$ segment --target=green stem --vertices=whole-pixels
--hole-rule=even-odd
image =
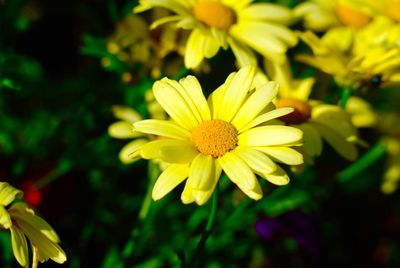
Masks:
[[[386,148],[385,144],[381,141],[379,141],[362,156],[361,158],[345,169],[338,174],[338,178],[339,182],[344,183],[350,180],[355,177],[363,171],[369,167],[377,160],[386,154]]]
[[[122,252],[122,259],[126,260],[131,257],[134,251],[138,246],[138,244],[144,244],[137,240],[141,237],[139,237],[141,234],[141,230],[143,226],[145,226],[148,219],[149,212],[151,208],[152,202],[152,196],[151,198],[152,189],[156,180],[158,177],[160,171],[158,165],[152,161],[148,161],[148,186],[147,191],[140,210],[138,216],[139,221],[133,228],[130,234],[129,239],[125,245]]]
[[[218,203],[219,188],[217,183],[217,186],[214,192],[212,199],[212,203],[210,212],[206,226],[204,231],[195,250],[186,267],[194,268],[197,264],[197,261],[201,256],[205,246],[206,242],[210,235],[215,221],[217,211]]]
[[[346,107],[347,103],[349,99],[352,94],[352,89],[349,87],[344,88],[342,89],[341,104],[341,106],[344,110]]]

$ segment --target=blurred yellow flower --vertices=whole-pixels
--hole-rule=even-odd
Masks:
[[[321,154],[323,147],[322,139],[329,144],[343,157],[349,160],[356,160],[358,153],[354,143],[357,139],[357,132],[351,122],[349,114],[344,110],[336,105],[325,104],[319,101],[309,99],[310,94],[314,83],[314,78],[298,79],[293,79],[290,70],[289,62],[282,64],[273,64],[267,65],[268,73],[273,80],[277,81],[281,85],[278,97],[274,102],[277,108],[286,107],[290,107],[294,108],[295,112],[279,118],[288,125],[302,130],[304,134],[303,140],[304,144],[298,150],[304,154],[305,162],[310,164],[313,163],[313,159]]]
[[[325,31],[331,28],[341,26],[348,27],[356,29],[364,27],[370,23],[374,14],[371,8],[365,4],[365,0],[311,0],[302,3],[295,7],[294,11],[295,17],[303,19],[305,28],[314,31]]]
[[[152,28],[162,24],[174,22],[176,27],[191,30],[186,46],[185,57],[185,65],[189,68],[194,68],[200,64],[204,58],[210,58],[216,55],[220,47],[226,49],[230,46],[238,61],[240,67],[250,64],[257,64],[253,49],[270,60],[278,61],[283,59],[288,47],[296,46],[297,36],[285,26],[292,22],[292,11],[285,7],[268,3],[257,3],[251,4],[251,0],[246,1],[228,0],[196,0],[192,1],[172,0],[159,1],[155,0],[139,0],[140,5],[134,9],[138,13],[156,7],[163,7],[173,11],[176,15],[162,18],[154,22]]]
[[[273,119],[293,112],[292,108],[273,109],[269,102],[277,95],[278,86],[274,81],[255,88],[251,87],[255,73],[255,67],[247,66],[230,75],[225,82],[209,96],[207,101],[204,96],[198,80],[193,76],[188,76],[178,82],[167,78],[157,81],[153,86],[153,91],[156,99],[170,116],[172,120],[145,120],[134,123],[135,131],[166,137],[165,139],[151,142],[141,147],[141,156],[146,159],[160,159],[171,164],[159,177],[153,189],[152,196],[155,201],[163,197],[187,178],[181,197],[183,204],[195,202],[199,205],[204,204],[211,196],[223,170],[231,181],[237,185],[241,190],[251,198],[257,200],[262,197],[262,191],[254,173],[277,185],[283,185],[288,183],[289,179],[284,170],[277,165],[273,160],[291,165],[295,165],[303,163],[302,155],[290,147],[301,145],[302,132],[295,128],[278,125],[262,125]]]
[[[378,117],[378,116],[373,109],[373,107],[367,102],[361,98],[356,96],[351,96],[348,100],[345,108],[347,112],[351,115],[351,120],[353,125],[358,128],[368,127],[372,127],[377,123]]]
[[[121,21],[117,23],[115,32],[107,39],[107,48],[110,53],[116,55],[119,60],[126,63],[131,64],[139,63],[145,66],[149,70],[152,77],[157,78],[163,73],[174,73],[178,71],[177,65],[174,60],[164,61],[163,59],[168,55],[174,52],[183,55],[184,49],[183,45],[187,38],[181,31],[170,25],[165,25],[155,30],[150,31],[149,26],[145,19],[134,14],[130,14]],[[154,9],[152,15],[153,20],[170,13],[160,9]],[[102,63],[107,67],[107,58],[105,58]]]
[[[11,233],[12,248],[15,257],[19,264],[24,267],[29,267],[29,259],[28,246],[26,238],[28,238],[32,248],[34,265],[37,261],[44,262],[50,259],[60,264],[65,262],[67,258],[65,253],[59,245],[60,241],[59,237],[51,226],[39,216],[35,215],[34,211],[22,203],[16,203],[7,208],[16,198],[21,198],[24,193],[5,182],[0,182],[0,228],[9,229]]]
[[[385,172],[383,177],[383,181],[381,185],[381,189],[383,193],[387,194],[391,194],[395,192],[398,188],[400,184],[400,113],[388,113],[386,114],[379,114],[378,126],[383,136],[382,140],[386,146],[387,152],[387,156],[385,166]]]
[[[140,149],[143,145],[152,140],[156,139],[156,137],[151,135],[145,135],[142,133],[133,130],[133,123],[143,120],[140,114],[133,109],[129,107],[118,105],[113,105],[112,108],[112,112],[115,117],[121,120],[114,123],[109,126],[108,131],[109,136],[119,139],[134,139],[134,140],[125,145],[121,150],[119,154],[119,158],[121,162],[125,164],[129,164],[134,162],[141,158],[139,154]],[[155,101],[151,91],[148,91],[146,95],[147,107],[150,114],[151,118],[158,119],[165,119],[166,115],[159,104]]]
[[[329,74],[333,75],[337,83],[343,87],[349,87],[353,89],[368,89],[382,87],[391,87],[400,85],[400,46],[398,45],[400,33],[400,29],[398,25],[393,24],[382,18],[377,19],[366,27],[359,31],[355,32],[347,28],[337,28],[329,30],[322,38],[318,38],[314,33],[310,32],[301,33],[300,38],[311,47],[314,55],[303,54],[297,55],[297,59],[303,62],[313,66]]]

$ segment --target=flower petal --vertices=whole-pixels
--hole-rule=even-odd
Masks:
[[[254,127],[264,123],[273,119],[281,117],[294,111],[295,110],[291,107],[282,107],[284,108],[279,108],[265,113],[260,115],[254,119],[245,126],[240,129],[239,128],[239,133],[243,132]]]
[[[224,171],[232,182],[236,184],[243,192],[251,198],[257,200],[262,199],[262,192],[256,177],[247,164],[232,152],[228,152],[222,157],[218,158],[218,161]]]
[[[302,130],[304,134],[303,140],[304,142],[303,146],[305,153],[311,156],[312,157],[318,156],[321,154],[322,150],[322,141],[321,136],[318,132],[313,126],[312,124],[308,123],[304,123],[300,125],[296,125],[296,127]]]
[[[220,107],[218,112],[217,119],[226,120],[224,121],[230,122],[241,106],[251,88],[252,83],[255,73],[255,67],[250,65],[240,69],[234,76],[230,82],[226,87],[224,94],[222,98],[222,103],[217,103]]]
[[[184,97],[180,94],[178,89],[171,85],[170,81],[174,81],[167,78],[161,80],[154,83],[153,88],[154,95],[157,101],[170,116],[173,120],[183,127],[189,130],[193,129],[199,123],[196,117],[193,113],[189,104],[186,102]]]
[[[292,19],[292,14],[291,10],[285,7],[279,5],[268,3],[255,3],[244,9],[241,13],[241,20],[255,20],[273,22],[281,24],[289,24]]]
[[[129,107],[120,105],[113,105],[111,108],[112,112],[114,116],[115,117],[123,121],[127,121],[133,123],[137,121],[139,121],[143,119],[139,113],[133,109]]]
[[[187,183],[192,188],[198,190],[205,191],[209,190],[212,186],[214,177],[215,169],[214,161],[211,155],[198,154],[193,160],[190,166],[189,176]]]
[[[198,113],[199,113],[202,119],[202,121],[210,120],[211,119],[210,110],[206,99],[203,94],[201,86],[198,81],[196,77],[190,75],[182,79],[178,82],[185,88],[186,95],[185,99],[189,102],[189,98],[191,100]]]
[[[147,134],[151,134],[164,137],[175,139],[187,140],[190,136],[190,132],[178,125],[174,122],[170,121],[153,119],[147,119],[134,123],[133,126],[136,131],[142,132]]]
[[[8,229],[10,228],[12,224],[10,216],[7,210],[1,205],[0,206],[0,225],[1,229]]]
[[[131,122],[125,121],[119,121],[114,123],[109,126],[108,131],[109,136],[114,137],[112,138],[125,139],[134,138],[140,136],[144,135],[143,134],[139,132],[133,130],[133,125]]]
[[[285,164],[290,165],[298,165],[303,163],[304,162],[302,154],[295,150],[291,148],[285,147],[281,147],[277,146],[279,147],[257,147],[257,150],[261,151],[267,154],[273,158],[273,159]]]
[[[239,146],[235,150],[235,154],[239,157],[253,170],[258,174],[266,174],[274,172],[277,168],[277,165],[267,156],[263,153],[251,148],[244,148]]]
[[[140,159],[140,150],[143,145],[149,142],[149,140],[147,139],[137,139],[130,142],[124,146],[121,150],[119,154],[119,158],[121,162],[125,164],[129,164],[134,162]]]
[[[199,29],[194,29],[190,34],[188,40],[186,44],[186,47],[184,61],[185,65],[188,69],[192,69],[197,67],[203,60],[205,56],[204,56],[203,52],[198,50],[198,44],[202,41],[203,37],[202,34]]]
[[[286,173],[282,168],[278,166],[277,170],[274,173],[268,174],[265,175],[265,179],[274,184],[279,186],[286,185],[290,182],[290,178],[288,177]]]
[[[141,156],[146,159],[160,159],[168,163],[189,163],[196,157],[198,153],[191,143],[185,141],[179,140],[156,140],[158,141],[153,141],[146,144],[142,146],[141,151]]]
[[[21,266],[25,267],[29,267],[29,259],[27,242],[24,233],[16,227],[12,225],[10,229],[11,233],[11,237],[13,253],[16,259]]]
[[[294,145],[300,143],[303,135],[302,131],[294,127],[284,126],[271,125],[269,126],[264,126],[253,128],[242,133],[238,137],[238,146],[255,146],[259,147],[279,145]]]
[[[153,188],[152,193],[152,198],[156,201],[162,198],[188,177],[189,169],[189,164],[172,164],[164,170],[158,178]]]
[[[256,88],[255,92],[251,95],[247,99],[241,107],[238,112],[233,119],[231,123],[238,129],[240,130],[257,116],[271,101],[275,97],[278,92],[278,84],[275,82],[268,82],[268,83],[258,88]]]
[[[255,55],[253,51],[247,46],[236,40],[232,38],[228,38],[228,42],[237,60],[239,67],[241,68],[248,65],[257,65],[257,60]]]
[[[351,161],[355,160],[357,158],[358,154],[358,153],[357,149],[355,145],[349,142],[343,137],[334,131],[334,130],[327,127],[326,126],[316,122],[313,122],[312,125],[316,128],[319,133],[336,151],[338,153],[343,157]]]
[[[4,207],[8,205],[16,198],[22,198],[23,194],[23,192],[15,188],[9,184],[5,182],[0,182],[0,205],[4,206]]]

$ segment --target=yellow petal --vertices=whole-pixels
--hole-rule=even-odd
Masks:
[[[197,45],[202,39],[202,35],[199,29],[194,29],[189,36],[186,46],[184,62],[186,67],[189,69],[191,69],[195,68],[202,62],[204,58],[204,54],[200,51],[198,49],[198,45]]]
[[[177,140],[158,140],[156,141],[150,142],[142,146],[141,150],[141,154],[143,158],[148,159],[160,159],[168,163],[189,163],[196,157],[198,153],[191,143],[185,141]]]
[[[7,210],[1,205],[0,206],[0,229],[5,228],[3,229],[8,229],[10,228],[12,224],[10,216]]]
[[[10,229],[11,233],[11,237],[13,253],[16,259],[21,266],[25,267],[29,267],[29,259],[27,242],[25,236],[22,231],[20,231],[17,227],[13,226]]]
[[[226,120],[224,121],[230,122],[233,117],[241,106],[246,97],[248,92],[251,88],[252,83],[255,73],[255,66],[247,66],[240,69],[234,76],[230,82],[226,87],[224,94],[222,98],[222,103],[216,104],[220,106],[219,112],[216,119]]]
[[[197,190],[206,191],[210,189],[213,185],[214,173],[215,173],[214,168],[214,161],[211,155],[198,154],[193,160],[190,166],[190,170],[188,179],[187,184],[192,188]]]
[[[15,188],[9,184],[5,182],[0,182],[0,205],[4,206],[4,207],[8,205],[16,198],[22,198],[23,194],[23,192]]]
[[[23,232],[29,239],[34,246],[37,247],[40,252],[45,258],[49,258],[56,262],[61,264],[65,262],[67,258],[65,253],[60,246],[49,239],[42,231],[37,229],[28,222],[19,218],[17,222],[20,228]]]
[[[241,20],[253,20],[273,22],[281,24],[289,24],[292,19],[292,15],[291,10],[285,7],[274,4],[266,3],[255,3],[244,9],[241,13]]]
[[[29,223],[32,227],[38,230],[45,236],[50,240],[55,243],[59,243],[61,241],[60,240],[57,234],[54,230],[45,220],[38,216],[34,214],[34,212],[24,204],[19,203],[11,206],[9,210],[10,214],[12,218],[18,221],[25,221]]]
[[[282,168],[278,166],[277,170],[274,173],[268,174],[265,175],[265,179],[272,183],[273,184],[280,186],[288,184],[290,182],[290,178],[288,177],[286,173]]]
[[[352,161],[356,159],[358,155],[358,152],[354,144],[353,144],[349,142],[343,137],[337,133],[333,130],[321,124],[315,122],[311,125],[316,128],[319,133],[341,156],[347,159]]]
[[[273,158],[273,159],[285,164],[290,165],[298,165],[303,163],[304,162],[302,154],[295,150],[291,148],[286,147],[282,147],[276,146],[278,147],[257,147],[256,149],[261,151],[267,154]]]
[[[246,164],[246,163],[233,153],[229,152],[222,157],[217,159],[223,170],[227,175],[230,180],[234,183],[247,195],[252,199],[259,200],[262,196],[262,192],[258,182],[254,174],[251,170]]]
[[[273,110],[265,113],[258,116],[241,129],[239,129],[239,133],[243,132],[254,127],[264,123],[271,120],[288,114],[294,111],[294,109],[290,107],[285,107],[276,109]]]
[[[305,152],[312,157],[318,156],[321,154],[322,150],[322,140],[320,135],[316,129],[312,126],[313,125],[308,123],[304,123],[300,125],[295,126],[298,128],[302,130],[304,134],[303,141],[303,147]]]
[[[133,123],[137,121],[143,120],[140,114],[131,108],[126,106],[117,105],[113,105],[111,109],[112,109],[112,112],[115,117],[121,120],[126,121]]]
[[[187,204],[191,203],[195,201],[195,198],[193,194],[193,188],[192,188],[186,183],[183,191],[181,195],[181,199],[182,203]]]
[[[156,182],[152,191],[152,198],[156,201],[162,198],[188,177],[189,169],[189,165],[185,164],[172,164],[164,170],[159,177]]]
[[[251,148],[244,148],[239,146],[234,150],[235,154],[239,157],[253,170],[258,174],[267,174],[273,172],[277,169],[277,165],[267,156],[263,153]]]
[[[191,101],[192,102],[193,110],[196,109],[196,110],[199,114],[202,120],[203,121],[210,120],[211,118],[210,110],[206,99],[203,94],[201,86],[198,81],[196,77],[190,75],[182,79],[178,82],[184,87],[185,91],[180,93],[185,97],[185,98],[187,102]]]
[[[271,101],[276,95],[278,91],[278,84],[275,82],[268,82],[268,83],[256,89],[254,93],[246,100],[233,119],[231,123],[238,129],[240,130],[257,116]]]
[[[150,141],[146,139],[137,139],[130,142],[124,146],[121,150],[119,154],[119,158],[121,162],[125,164],[129,164],[134,162],[140,159],[140,150],[142,146],[148,142]]]
[[[110,125],[108,129],[108,133],[111,137],[116,138],[123,139],[134,138],[140,136],[144,135],[143,134],[133,130],[133,124],[127,121],[120,121],[114,123]]]
[[[171,121],[152,119],[147,119],[149,120],[144,120],[134,123],[133,127],[137,131],[149,134],[176,139],[187,140],[190,136],[190,132],[175,123]]]
[[[193,113],[189,104],[185,100],[185,99],[174,86],[169,83],[174,81],[167,78],[161,80],[154,83],[153,88],[154,95],[157,101],[170,116],[173,120],[183,127],[189,130],[193,129],[199,123],[196,117]]]
[[[247,46],[236,40],[232,38],[228,38],[228,42],[238,62],[239,67],[241,68],[248,65],[257,65],[257,60],[255,55],[253,51]]]
[[[302,131],[298,129],[293,127],[272,125],[270,126],[264,126],[253,128],[242,133],[238,137],[238,142],[239,146],[256,146],[258,147],[280,145],[292,145],[300,143],[303,135]]]

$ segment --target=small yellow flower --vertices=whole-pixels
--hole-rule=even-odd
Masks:
[[[59,245],[60,241],[59,237],[50,225],[40,217],[36,215],[32,209],[28,208],[25,204],[21,203],[14,204],[7,208],[16,198],[21,198],[24,193],[5,182],[0,182],[0,228],[9,229],[11,233],[12,248],[15,257],[19,264],[24,267],[29,267],[29,259],[28,246],[26,238],[29,240],[32,247],[33,256],[33,260],[36,261],[44,262],[50,259],[60,264],[65,262],[67,258],[65,253]]]
[[[186,46],[185,57],[185,65],[189,68],[194,68],[200,64],[204,58],[213,58],[221,47],[226,50],[230,46],[240,66],[257,63],[253,50],[254,50],[271,60],[282,60],[288,48],[297,44],[297,36],[285,26],[293,21],[290,9],[270,3],[259,3],[251,4],[252,1],[222,0],[196,0],[192,1],[172,0],[159,1],[155,0],[139,0],[140,5],[134,9],[137,13],[156,7],[163,7],[173,11],[176,15],[163,18],[154,22],[152,27],[156,27],[161,24],[175,22],[176,27],[191,30]]]
[[[303,62],[313,66],[329,74],[333,75],[337,83],[343,87],[349,87],[355,89],[366,89],[382,87],[391,87],[400,85],[400,47],[398,43],[400,39],[400,25],[396,25],[382,18],[377,18],[371,24],[359,31],[355,32],[347,28],[337,28],[329,30],[322,38],[318,38],[315,34],[308,32],[300,34],[300,38],[311,47],[314,55],[301,54],[297,55],[297,59]]]
[[[150,135],[145,135],[142,133],[133,130],[133,123],[143,120],[140,114],[131,108],[129,107],[118,105],[114,105],[112,108],[113,115],[120,120],[110,125],[108,129],[108,133],[111,137],[119,139],[134,139],[122,148],[119,154],[119,158],[121,162],[125,164],[129,164],[134,162],[140,159],[139,151],[142,146],[148,142],[155,139],[157,137]],[[147,108],[150,114],[151,118],[158,119],[165,119],[166,115],[159,104],[155,101],[151,91],[148,91],[146,94]]]
[[[355,29],[361,28],[367,25],[371,22],[373,15],[373,11],[365,2],[365,0],[311,0],[302,3],[295,7],[294,12],[295,16],[299,18],[303,18],[305,28],[314,31],[325,31],[331,28],[340,26],[349,27]]]
[[[301,164],[303,160],[302,155],[290,147],[301,145],[302,132],[295,128],[278,125],[263,125],[273,119],[293,112],[293,108],[283,108],[274,110],[269,102],[277,95],[278,87],[274,81],[255,88],[251,87],[255,73],[255,67],[247,66],[230,75],[224,83],[205,100],[202,89],[197,79],[193,76],[188,76],[178,82],[167,78],[157,81],[153,86],[154,96],[172,120],[145,120],[134,123],[134,130],[167,138],[151,142],[141,147],[141,156],[146,159],[159,159],[171,164],[159,177],[152,191],[152,196],[155,201],[162,198],[179,184],[187,179],[181,198],[183,204],[195,202],[199,205],[204,204],[210,197],[219,179],[222,170],[226,173],[229,179],[251,198],[257,200],[262,197],[262,191],[254,173],[278,185],[288,184],[289,179],[285,172],[273,160],[287,164],[294,165]]]
[[[357,140],[357,133],[351,122],[349,114],[338,106],[323,103],[319,101],[308,99],[314,82],[314,78],[310,78],[299,80],[293,79],[290,70],[288,62],[284,64],[272,64],[267,66],[268,72],[275,81],[279,82],[281,86],[278,97],[275,101],[276,107],[290,107],[294,108],[294,112],[280,118],[283,121],[288,125],[302,130],[304,134],[303,138],[304,142],[303,147],[298,149],[304,154],[305,162],[313,163],[313,159],[321,154],[323,147],[322,139],[329,144],[343,157],[349,160],[355,160],[358,154],[357,150],[353,142]]]

